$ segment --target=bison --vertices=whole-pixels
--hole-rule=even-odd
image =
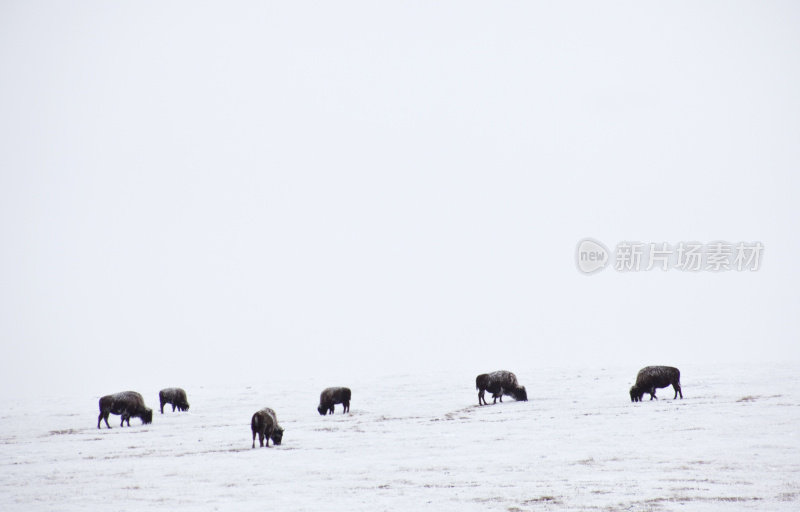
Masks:
[[[163,414],[164,404],[171,404],[173,412],[177,409],[180,411],[188,411],[190,406],[188,402],[186,392],[181,388],[168,388],[160,390],[159,397],[161,414]]]
[[[351,389],[344,387],[333,387],[325,389],[322,393],[321,392],[319,405],[317,409],[320,415],[326,415],[327,413],[334,414],[334,404],[342,403],[343,407],[343,413],[348,413],[350,409]]]
[[[683,398],[680,382],[680,372],[677,368],[666,366],[649,366],[641,369],[638,373],[635,384],[630,389],[630,397],[632,402],[640,402],[645,393],[651,394],[651,400],[658,398],[655,396],[657,388],[664,388],[672,384],[675,392],[674,399],[678,397]]]
[[[486,374],[478,375],[476,379],[476,387],[478,390],[479,405],[488,405],[485,399],[485,390],[491,392],[494,399],[493,404],[496,404],[498,397],[502,403],[502,395],[511,395],[515,400],[522,401],[527,401],[527,394],[524,386],[519,386],[517,379],[514,373],[502,370]]]
[[[257,433],[259,438],[260,446],[263,447],[266,439],[266,446],[269,447],[269,439],[271,438],[275,445],[280,445],[282,440],[282,436],[284,432],[283,428],[279,426],[276,415],[274,410],[270,408],[264,408],[253,414],[251,421],[251,427],[253,438],[252,448],[255,448],[255,440]]]
[[[97,427],[99,430],[101,424],[101,420],[105,420],[107,428],[111,428],[108,422],[108,417],[110,413],[120,415],[122,419],[120,426],[122,427],[126,421],[130,427],[130,417],[137,417],[141,419],[144,425],[152,423],[152,409],[146,407],[142,395],[137,392],[131,391],[126,391],[111,395],[103,396],[99,401],[99,413]]]

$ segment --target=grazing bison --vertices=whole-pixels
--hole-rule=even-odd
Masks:
[[[111,428],[108,422],[108,417],[110,413],[120,415],[122,419],[120,426],[122,427],[126,421],[130,427],[130,417],[137,417],[141,419],[144,425],[152,422],[152,409],[146,407],[142,395],[137,392],[131,391],[127,391],[111,395],[103,396],[99,401],[99,413],[97,428],[100,428],[101,420],[105,420],[107,428]]]
[[[496,403],[498,398],[502,401],[502,395],[509,395],[520,401],[527,401],[527,394],[524,386],[519,386],[516,377],[512,372],[502,370],[486,374],[478,375],[476,379],[476,387],[478,390],[479,405],[483,405],[488,404],[485,399],[485,390],[491,392],[494,399],[493,404]]]
[[[161,414],[163,414],[164,404],[171,404],[173,412],[177,409],[180,411],[188,411],[190,406],[188,402],[186,392],[181,388],[168,388],[160,390],[159,394],[160,406]]]
[[[649,393],[652,399],[657,398],[655,395],[657,388],[664,388],[672,384],[675,391],[674,400],[680,394],[681,400],[683,397],[680,382],[680,372],[677,368],[666,366],[649,366],[642,369],[638,372],[635,384],[630,389],[630,397],[632,402],[641,402],[644,393]]]
[[[326,415],[327,413],[334,414],[334,404],[342,403],[343,407],[343,413],[348,413],[350,409],[351,389],[344,387],[333,387],[325,389],[322,393],[321,392],[319,405],[317,409],[320,415]]]
[[[282,440],[284,429],[278,425],[276,414],[274,410],[270,408],[264,408],[253,414],[251,421],[251,427],[253,438],[252,448],[254,448],[257,433],[259,437],[260,446],[263,447],[266,439],[266,446],[269,447],[269,439],[271,438],[275,445],[280,445]]]

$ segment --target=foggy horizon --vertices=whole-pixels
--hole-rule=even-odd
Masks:
[[[468,375],[500,369],[522,372],[554,367],[629,367],[630,380],[645,365],[796,364],[800,361],[799,237],[800,145],[800,11],[796,4],[512,4],[267,4],[243,2],[227,5],[6,2],[0,6],[0,237],[0,340],[0,387],[3,394],[76,389],[101,395],[133,387],[308,378],[342,384],[370,375],[443,371]],[[576,244],[587,236],[612,247],[621,242],[762,242],[761,268],[751,272],[615,271],[584,275],[576,268]]]

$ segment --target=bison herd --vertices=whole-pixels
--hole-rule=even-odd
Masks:
[[[132,390],[100,397],[97,429],[101,428],[101,423],[104,419],[107,428],[111,428],[108,422],[109,414],[121,415],[120,428],[126,423],[130,426],[130,417],[140,418],[145,425],[151,423],[153,411],[145,405],[142,395]],[[632,402],[640,402],[646,392],[650,395],[650,400],[656,399],[656,389],[672,386],[675,392],[674,399],[678,397],[683,398],[680,382],[680,372],[677,368],[665,366],[647,366],[638,372],[635,383],[630,389],[629,393]],[[489,405],[484,396],[487,390],[491,393],[494,404],[504,396],[510,396],[519,401],[527,401],[527,392],[525,386],[519,385],[515,373],[502,370],[476,376],[479,405]],[[281,445],[284,429],[279,425],[275,411],[270,408],[263,408],[254,413],[251,419],[252,448],[255,448],[255,440],[258,435],[260,447],[269,446],[270,438],[274,445]],[[334,414],[334,404],[341,404],[345,414],[350,411],[351,390],[346,387],[330,387],[322,391],[317,409],[320,415]],[[186,392],[180,388],[166,388],[159,392],[160,411],[163,415],[165,405],[172,405],[172,411],[189,411],[189,405]]]

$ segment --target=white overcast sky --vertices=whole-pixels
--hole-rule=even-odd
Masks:
[[[643,365],[800,361],[800,8],[796,2],[393,2],[56,2],[3,1],[0,12],[0,394],[47,386],[104,394],[130,388],[308,373],[346,384],[356,374],[400,373],[445,368],[467,375],[503,368],[528,373],[551,365],[629,365],[631,376]],[[604,272],[586,277],[575,268],[575,246],[585,236],[613,246],[622,241],[761,241],[766,247],[757,273]]]

